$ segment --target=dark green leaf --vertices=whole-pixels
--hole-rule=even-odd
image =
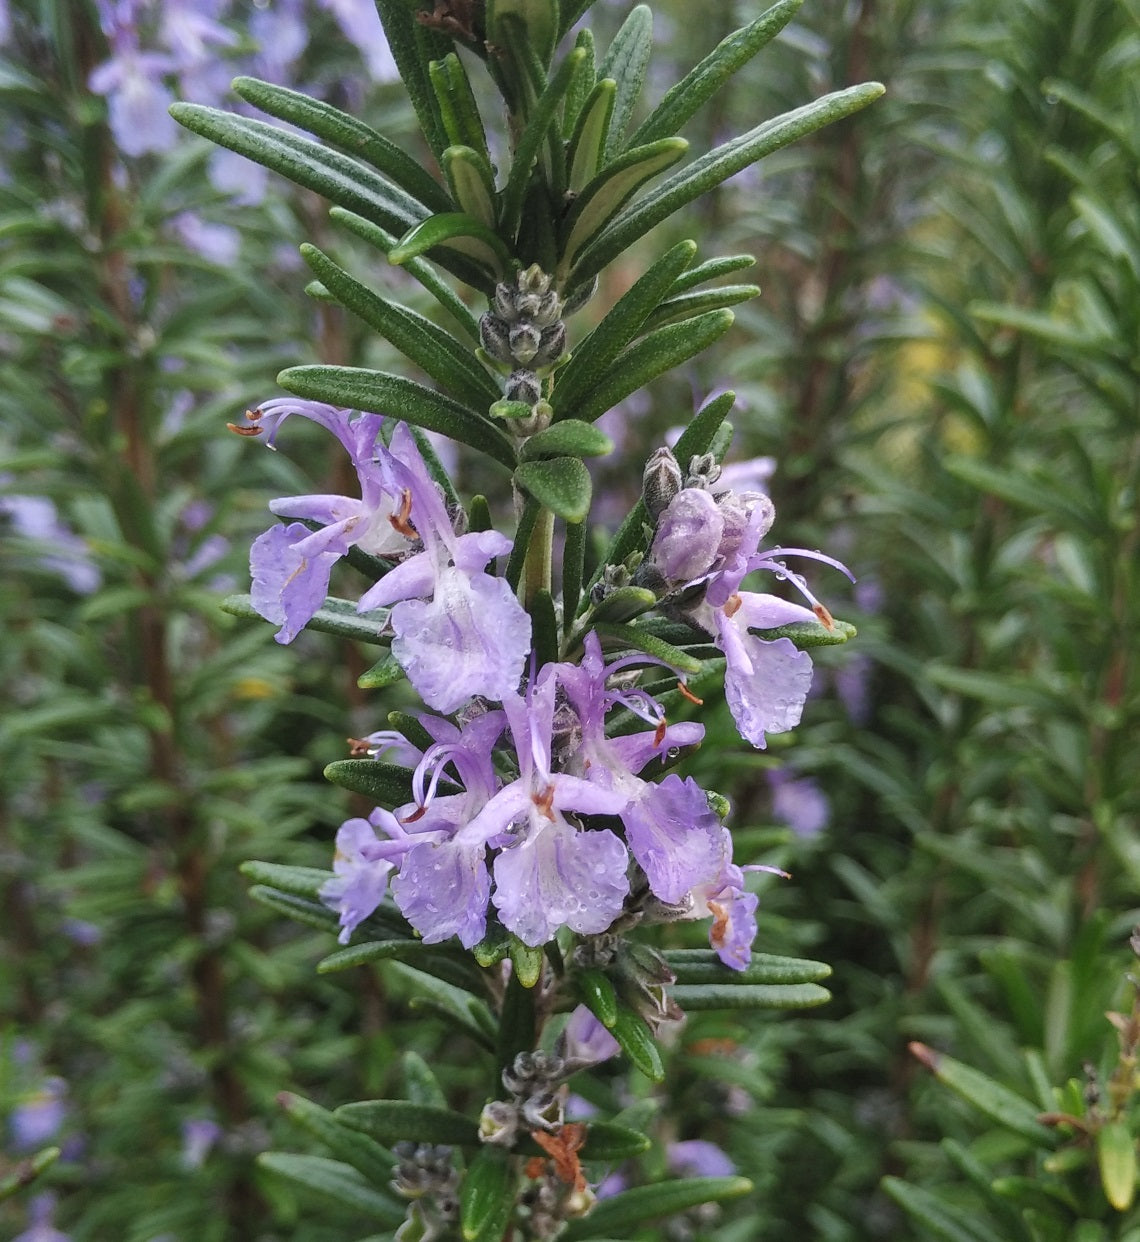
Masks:
[[[469,1163],[460,1190],[460,1218],[463,1237],[470,1242],[475,1242],[492,1221],[496,1220],[506,1206],[508,1213],[514,1208],[510,1151],[500,1146],[485,1143]]]
[[[450,948],[425,944],[420,940],[402,938],[390,940],[371,941],[349,946],[331,954],[318,963],[317,971],[322,974],[333,973],[378,961],[398,961],[476,995],[482,995],[484,991],[483,979],[471,960]]]
[[[482,409],[500,397],[498,386],[469,350],[447,332],[410,309],[388,301],[364,286],[316,247],[304,243],[301,248],[302,256],[340,303],[381,334],[429,375],[461,401],[475,409]]]
[[[384,633],[388,616],[388,609],[378,609],[363,613],[357,613],[351,601],[341,600],[334,597],[327,597],[325,603],[309,621],[305,628],[376,645],[388,645],[391,635]],[[233,595],[225,598],[221,604],[223,610],[233,615],[250,619],[265,620],[254,609],[249,595]]]
[[[411,227],[400,239],[396,247],[389,251],[389,262],[401,266],[406,260],[433,251],[440,255],[442,262],[451,252],[475,265],[487,275],[475,286],[490,294],[495,282],[504,278],[513,266],[513,257],[497,233],[478,220],[462,212],[454,212],[435,215]]]
[[[279,1152],[263,1152],[256,1157],[259,1166],[319,1195],[367,1215],[382,1227],[393,1228],[404,1219],[406,1205],[392,1196],[376,1189],[351,1165],[321,1157]]]
[[[581,282],[577,270],[569,280],[565,278],[580,253],[644,184],[681,159],[689,148],[685,139],[671,138],[631,150],[604,166],[580,193],[566,219],[562,233],[565,238],[556,278],[568,287],[575,287]]]
[[[595,47],[592,32],[586,27],[578,32],[575,41],[575,49],[583,50],[584,56],[576,69],[566,94],[563,112],[562,137],[568,141],[574,133],[583,109],[596,83],[596,70]],[[570,189],[576,188],[571,184]]]
[[[665,960],[676,976],[676,982],[680,985],[729,982],[735,984],[783,984],[812,983],[830,977],[833,969],[825,963],[811,960],[753,953],[750,964],[742,971],[736,971],[724,965],[713,950],[686,949],[682,950],[666,950],[663,954]]]
[[[408,258],[400,266],[434,296],[439,303],[474,342],[479,342],[478,322],[467,307],[427,261],[421,258]],[[330,217],[387,255],[400,243],[396,235],[343,208],[333,207],[330,211]]]
[[[647,319],[646,327],[650,329],[691,318],[712,310],[734,306],[757,297],[761,291],[759,286],[748,284],[734,284],[693,292],[662,302]]]
[[[402,1140],[439,1145],[474,1147],[478,1144],[478,1130],[476,1122],[465,1116],[447,1109],[426,1106],[402,1100],[374,1100],[345,1104],[334,1111],[336,1119],[353,1128],[369,1135],[387,1147]]]
[[[560,1236],[562,1242],[585,1242],[608,1235],[617,1237],[626,1236],[644,1222],[683,1212],[705,1203],[720,1202],[747,1194],[752,1190],[752,1183],[743,1177],[699,1178],[659,1182],[625,1191],[599,1202],[587,1218],[572,1222]]]
[[[607,1029],[612,1028],[618,1019],[619,1010],[616,993],[613,983],[600,969],[591,968],[579,971],[576,977],[576,983],[581,1000]]]
[[[756,630],[756,633],[766,641],[784,637],[789,638],[799,649],[806,650],[816,647],[842,644],[854,638],[857,633],[856,627],[846,622],[833,619],[832,628],[828,628],[821,623],[807,622],[798,622],[766,630]]]
[[[568,148],[568,188],[575,195],[579,194],[599,172],[603,162],[605,145],[617,92],[617,84],[611,79],[603,79],[596,82],[581,109]]]
[[[985,1217],[975,1212],[970,1213],[935,1196],[931,1192],[888,1175],[881,1182],[882,1189],[909,1215],[920,1228],[923,1236],[938,1242],[981,1242],[991,1236],[994,1242],[1003,1242],[1002,1236],[986,1229]]]
[[[663,254],[631,287],[616,303],[594,329],[574,350],[568,362],[556,374],[550,401],[556,419],[564,412],[571,411],[624,349],[638,334],[649,316],[673,286],[677,277],[694,258],[697,250],[695,241],[682,241]]]
[[[709,259],[680,274],[669,292],[671,297],[675,297],[695,287],[726,275],[747,269],[755,265],[756,260],[754,256],[745,254]]]
[[[727,332],[734,322],[733,313],[728,309],[710,312],[688,321],[659,328],[631,346],[615,360],[604,374],[598,377],[595,387],[583,395],[575,409],[566,411],[584,422],[592,422],[611,409],[632,393],[699,353]]]
[[[663,183],[616,220],[585,249],[566,287],[576,287],[598,273],[608,263],[657,224],[736,173],[772,152],[864,107],[884,92],[879,83],[867,83],[836,92],[765,123],[709,152]]]
[[[749,24],[724,38],[714,50],[669,90],[658,105],[630,139],[632,146],[677,133],[728,80],[784,28],[801,7],[803,0],[782,0]]]
[[[577,523],[584,521],[589,511],[592,487],[589,473],[579,458],[561,457],[550,460],[528,461],[519,464],[514,475],[516,483],[543,506],[568,522]]]
[[[587,527],[585,523],[567,523],[565,529],[562,564],[562,585],[563,627],[564,633],[568,633],[573,623],[581,593],[587,537]]]
[[[514,465],[514,450],[506,436],[476,411],[402,376],[360,368],[310,365],[290,368],[280,373],[276,379],[282,388],[299,396],[327,402],[339,406],[385,414],[447,436],[482,452],[509,468]]]
[[[596,1121],[589,1124],[586,1141],[581,1151],[582,1159],[592,1161],[613,1161],[631,1159],[650,1149],[651,1141],[645,1134],[614,1122]]]
[[[559,12],[557,0],[486,0],[486,19],[488,38],[491,43],[508,45],[520,24],[527,40],[544,67],[549,64],[558,39],[559,25]],[[508,18],[514,18],[518,25],[508,22]]]
[[[314,868],[283,865],[251,860],[241,864],[239,869],[242,874],[257,884],[267,885],[292,895],[316,899],[322,886],[335,877],[333,872]]]
[[[504,235],[513,238],[518,234],[528,185],[534,163],[554,121],[558,106],[586,56],[585,50],[575,48],[564,60],[534,105],[515,149],[509,174],[502,196],[501,227]]]
[[[428,65],[428,74],[449,145],[466,147],[479,154],[490,169],[490,162],[485,129],[471,85],[462,61],[453,51]],[[442,156],[446,161],[446,150]]]
[[[546,664],[556,662],[558,658],[558,642],[559,638],[557,617],[552,596],[549,590],[537,590],[529,601],[527,608],[532,620],[532,647],[537,663],[540,668]]]
[[[565,419],[538,432],[525,441],[520,450],[520,459],[524,461],[550,457],[571,456],[582,457],[607,455],[613,451],[613,441],[593,425],[572,419]]]
[[[633,1065],[654,1083],[663,1081],[665,1073],[660,1051],[648,1027],[641,1017],[632,1011],[622,1008],[609,1029]]]
[[[267,114],[302,128],[351,155],[366,160],[431,211],[447,211],[452,208],[447,194],[422,165],[404,150],[358,119],[324,102],[290,89],[246,76],[233,79],[232,87],[239,96]]]
[[[319,902],[281,892],[273,888],[261,885],[255,885],[249,889],[249,896],[254,900],[286,916],[313,928],[335,934],[339,931],[339,918],[333,911]]]
[[[415,198],[393,185],[367,165],[302,136],[290,133],[270,124],[201,105],[176,103],[169,109],[174,118],[185,127],[284,176],[290,180],[389,229],[406,232],[424,218],[425,209]]]
[[[277,1098],[278,1102],[293,1121],[324,1143],[334,1156],[352,1166],[374,1186],[386,1186],[397,1161],[393,1154],[370,1138],[339,1123],[330,1111],[300,1096],[284,1091]]]
[[[509,946],[509,953],[514,969],[514,976],[523,988],[529,991],[535,987],[541,977],[544,955],[542,946],[531,946],[526,944],[516,936],[512,935]]]
[[[47,1147],[21,1160],[7,1173],[0,1180],[0,1202],[10,1198],[34,1181],[58,1160],[62,1150],[57,1147]]]
[[[407,768],[370,759],[350,759],[335,761],[327,765],[324,771],[325,778],[336,785],[372,799],[378,804],[393,808],[412,801],[412,771]],[[440,783],[440,792],[455,793],[460,791],[452,782],[445,780]]]
[[[599,79],[613,79],[617,84],[617,92],[607,139],[605,157],[608,161],[623,149],[625,136],[635,106],[643,88],[653,44],[652,12],[648,5],[640,4],[633,9],[614,38],[598,71]]]
[[[670,989],[670,995],[685,1012],[718,1009],[802,1009],[824,1004],[830,1000],[830,992],[814,983],[760,985],[727,983],[717,984],[696,984],[676,985]]]
[[[403,87],[407,91],[423,132],[438,159],[448,143],[428,71],[429,64],[446,56],[451,51],[452,43],[436,31],[428,29],[416,20],[416,8],[403,0],[375,0],[387,41],[398,69]]]

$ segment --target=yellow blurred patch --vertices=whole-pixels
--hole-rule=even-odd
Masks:
[[[272,698],[278,695],[279,689],[275,684],[263,678],[248,676],[240,679],[234,683],[234,697],[240,700],[255,700]]]

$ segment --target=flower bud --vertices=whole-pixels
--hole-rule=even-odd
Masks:
[[[480,318],[479,325],[480,338],[484,350],[495,360],[509,364],[513,363],[510,339],[511,328],[507,320],[495,314],[487,313]]]
[[[675,457],[668,446],[656,449],[648,460],[643,473],[643,500],[651,520],[655,523],[682,487],[682,474]]]
[[[520,401],[532,406],[538,402],[542,395],[541,384],[534,372],[526,369],[517,369],[511,373],[506,383],[505,390],[505,399],[515,401]]]
[[[689,487],[678,492],[660,517],[651,550],[650,559],[668,582],[676,584],[692,582],[710,573],[717,562],[725,526],[725,520],[712,494],[700,488]]]
[[[562,356],[565,350],[566,336],[566,326],[561,320],[557,320],[546,327],[542,330],[539,348],[531,360],[531,365],[536,368],[550,365]]]
[[[710,453],[692,457],[690,462],[688,474],[685,481],[685,487],[702,488],[710,488],[720,476],[721,468],[714,455]]]
[[[520,321],[509,328],[509,360],[525,367],[529,365],[539,349],[541,341],[541,331],[531,323],[526,321]]]

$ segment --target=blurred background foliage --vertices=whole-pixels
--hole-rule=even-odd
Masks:
[[[712,389],[737,390],[735,461],[770,456],[781,543],[822,548],[850,563],[860,582],[813,581],[834,612],[861,625],[857,644],[817,656],[817,690],[800,729],[765,752],[745,752],[716,712],[693,774],[733,799],[739,857],[786,866],[794,881],[764,881],[759,949],[824,957],[835,969],[829,1008],[770,1020],[697,1014],[677,1036],[659,1106],[657,1163],[677,1140],[714,1139],[758,1190],[725,1214],[673,1221],[669,1238],[1136,1242],[1135,957],[1128,944],[1140,890],[1137,481],[1140,461],[1140,9],[1135,0],[808,0],[799,17],[700,118],[706,143],[832,89],[875,76],[889,91],[875,107],[767,159],[695,207],[684,225],[706,255],[753,252],[762,297],[741,307],[729,342],[606,418],[628,457],[601,477],[623,504],[637,462]],[[293,362],[385,363],[385,346],[304,294],[295,244],[327,235],[323,204],[225,165],[189,135],[125,156],[91,72],[131,51],[130,34],[80,0],[15,0],[0,27],[0,158],[0,656],[6,704],[0,730],[0,1117],[6,1133],[0,1180],[45,1145],[63,1152],[42,1180],[0,1205],[3,1236],[54,1226],[76,1240],[361,1239],[375,1228],[345,1205],[304,1203],[252,1161],[268,1145],[300,1146],[274,1097],[293,1090],[326,1104],[399,1090],[398,1053],[414,1045],[465,1104],[464,1068],[433,1054],[455,1041],[441,1022],[410,1012],[397,966],[316,976],[327,942],[251,905],[236,866],[249,856],[323,867],[350,800],[319,777],[345,740],[382,725],[381,708],[354,684],[368,658],[323,635],[304,635],[286,657],[267,630],[220,614],[219,595],[245,585],[247,548],[271,495],[346,489],[303,426],[280,456],[223,431]],[[341,4],[212,8],[233,38],[162,69],[164,86],[212,103],[235,71],[262,73],[351,106],[406,147],[414,144],[408,99]],[[658,0],[650,99],[761,5]],[[614,268],[577,330],[637,275],[636,252]],[[150,6],[133,52],[163,50],[165,4]],[[650,1092],[616,1073],[596,1088],[618,1107]],[[598,2],[592,18],[602,47],[631,5]],[[277,11],[294,29],[258,26]]]

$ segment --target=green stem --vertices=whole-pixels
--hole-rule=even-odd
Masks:
[[[523,605],[529,608],[538,592],[551,590],[554,513],[544,508],[539,511],[530,538],[523,571]]]

